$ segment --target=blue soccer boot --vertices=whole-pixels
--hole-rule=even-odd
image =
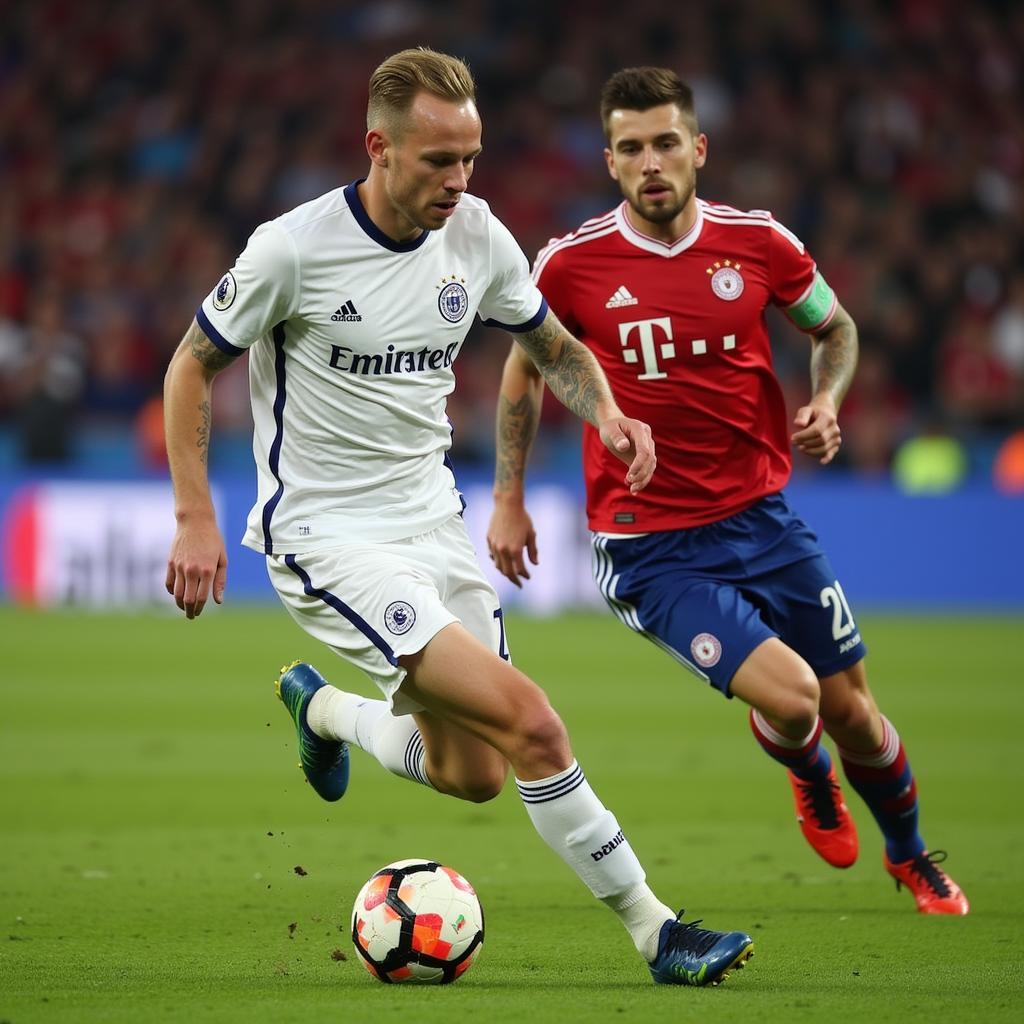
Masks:
[[[700,986],[716,986],[726,979],[732,969],[742,969],[753,954],[753,941],[747,934],[739,932],[724,933],[698,927],[700,920],[687,923],[681,921],[684,911],[680,911],[675,921],[666,921],[660,932],[657,957],[648,965],[655,983]]]
[[[299,660],[281,669],[281,674],[275,685],[275,690],[296,725],[299,745],[300,765],[308,781],[319,796],[328,801],[336,801],[346,793],[349,777],[349,751],[347,742],[322,739],[313,732],[307,721],[307,710],[312,696],[327,683],[313,667]]]

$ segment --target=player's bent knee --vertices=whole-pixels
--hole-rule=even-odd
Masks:
[[[786,731],[809,732],[815,725],[819,710],[820,691],[816,677],[809,670],[793,679],[785,689],[774,697],[772,709],[762,712],[785,727]]]
[[[502,792],[509,770],[508,761],[492,749],[484,757],[478,752],[454,751],[434,748],[427,764],[427,774],[435,789],[447,795],[473,803],[483,803],[493,799]]]
[[[562,771],[571,764],[572,756],[567,732],[560,718],[546,701],[532,708],[520,718],[511,742],[510,759],[518,772],[529,770],[533,775],[542,777]]]
[[[837,702],[831,702],[822,708],[822,716],[825,726],[830,732],[835,731],[847,735],[871,734],[875,729],[878,713],[874,703],[863,694],[853,692],[847,699]]]
[[[439,792],[471,803],[484,803],[493,799],[503,791],[507,770],[503,768],[476,767],[470,772],[464,772],[457,774],[449,774],[434,767],[428,773],[433,787]]]
[[[463,781],[459,789],[458,795],[460,799],[479,804],[491,801],[503,791],[505,779],[505,772],[499,774],[481,775]]]

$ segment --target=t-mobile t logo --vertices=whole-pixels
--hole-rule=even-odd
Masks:
[[[643,371],[637,378],[641,380],[662,379],[668,376],[658,365],[658,354],[664,359],[673,358],[676,354],[670,317],[663,317],[654,319],[620,323],[619,328],[620,341],[624,349],[623,358],[626,363],[635,364],[639,362],[641,354],[643,361]],[[640,353],[630,346],[630,337],[635,331],[639,337]],[[659,328],[660,334],[656,337],[655,328]]]
[[[672,359],[677,355],[670,317],[650,319],[619,324],[619,332],[624,361],[629,364],[638,364],[642,358],[643,372],[637,375],[639,380],[665,379],[668,375],[659,364],[659,357],[663,360]],[[708,352],[707,339],[693,339],[689,344],[693,356],[706,356]],[[736,349],[736,334],[722,335],[722,352]],[[639,340],[640,352],[631,346],[634,331]]]

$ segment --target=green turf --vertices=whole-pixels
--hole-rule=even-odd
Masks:
[[[995,1021],[1017,1019],[1021,994],[1021,713],[1024,708],[1022,623],[1011,619],[864,619],[874,690],[908,744],[922,795],[926,839],[950,851],[949,869],[972,898],[972,914],[965,919],[923,918],[880,869],[880,841],[864,806],[849,794],[861,831],[862,859],[846,873],[829,869],[810,852],[796,830],[783,773],[752,744],[740,705],[726,703],[606,615],[510,623],[515,661],[545,685],[569,726],[577,755],[598,793],[617,813],[661,897],[716,928],[745,928],[756,938],[756,958],[717,991],[654,987],[621,929],[535,836],[512,789],[487,806],[460,804],[394,778],[355,751],[351,792],[336,806],[320,802],[300,778],[290,726],[271,689],[278,664],[301,656],[315,661],[341,684],[365,689],[363,681],[301,634],[280,610],[215,610],[192,623],[167,615],[32,614],[0,608],[4,673],[0,688],[0,1022],[400,1021],[663,1021]],[[348,935],[350,900],[371,872],[388,861],[414,855],[449,861],[475,883],[488,915],[482,958],[459,984],[441,989],[382,986],[355,959]]]

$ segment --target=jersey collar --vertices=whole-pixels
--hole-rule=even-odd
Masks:
[[[627,215],[628,203],[624,200],[615,211],[616,223],[620,232],[629,243],[645,251],[665,257],[673,257],[691,247],[699,238],[703,224],[702,202],[698,201],[695,222],[683,236],[670,244],[643,234],[634,228]]]
[[[347,204],[360,227],[374,242],[391,251],[402,253],[413,251],[423,244],[431,232],[424,229],[419,236],[407,242],[398,242],[388,236],[373,222],[362,203],[357,190],[357,186],[367,179],[363,178],[351,183],[344,188],[344,194]]]

